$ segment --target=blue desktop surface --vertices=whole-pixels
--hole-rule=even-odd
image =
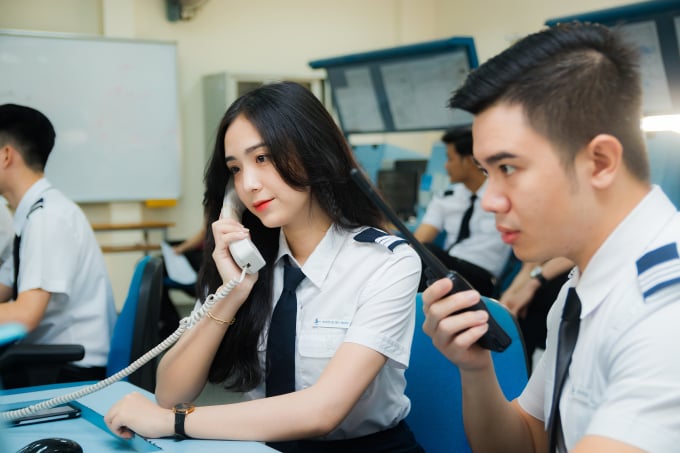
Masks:
[[[85,452],[133,452],[137,451],[204,452],[274,452],[274,450],[259,442],[202,440],[190,439],[179,442],[171,438],[153,439],[146,440],[140,437],[131,442],[117,438],[109,431],[103,429],[103,416],[114,403],[130,392],[136,391],[153,400],[152,394],[130,383],[120,381],[76,401],[87,407],[80,418],[14,427],[0,427],[0,444],[4,450],[13,452],[36,440],[51,437],[67,438],[78,442]],[[0,394],[0,411],[16,407],[18,403],[30,404],[70,393],[86,386],[86,384],[75,384],[71,387],[55,386],[44,386],[5,391]]]

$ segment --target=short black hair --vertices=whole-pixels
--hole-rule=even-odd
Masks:
[[[468,125],[450,128],[444,133],[441,139],[445,144],[453,144],[457,153],[462,156],[473,155],[473,143],[471,126]]]
[[[15,104],[0,105],[0,146],[10,143],[18,149],[28,167],[36,171],[43,172],[50,153],[54,146],[56,134],[51,122],[43,113],[33,108]]]
[[[623,161],[628,170],[640,180],[649,181],[649,167],[644,136],[640,128],[642,113],[642,89],[639,71],[639,57],[635,46],[628,42],[618,29],[612,29],[600,24],[575,22],[556,25],[529,35],[472,71],[461,88],[456,91],[449,102],[449,107],[462,109],[476,115],[497,104],[504,103],[521,107],[531,127],[556,145],[562,161],[568,166],[572,164],[577,152],[599,134],[608,134],[617,138],[623,146]]]

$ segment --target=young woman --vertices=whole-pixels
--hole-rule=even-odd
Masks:
[[[138,394],[128,395],[111,409],[105,418],[111,430],[126,438],[131,431],[154,438],[178,433],[197,438],[257,440],[277,443],[269,444],[283,451],[423,452],[403,420],[411,406],[405,394],[404,370],[407,365],[414,326],[414,302],[421,270],[419,256],[403,241],[382,231],[383,216],[349,179],[350,170],[357,166],[346,140],[327,111],[312,93],[297,84],[285,82],[267,85],[245,94],[229,107],[219,127],[214,154],[206,172],[205,208],[211,226],[206,239],[206,248],[215,252],[205,258],[199,278],[205,297],[242,274],[231,255],[227,244],[250,237],[267,263],[257,274],[249,274],[165,354],[158,368],[157,405]],[[267,341],[273,312],[282,291],[285,265],[302,270],[303,278],[294,293],[297,299],[294,326],[294,352],[287,362],[294,362],[293,388],[275,391],[266,384],[277,372],[272,364],[280,355],[267,356],[267,350],[279,346],[273,336]],[[224,383],[227,389],[247,392],[251,400],[235,404],[200,407],[185,415],[173,413],[173,407],[197,398],[207,381]],[[246,209],[241,222],[221,214],[225,188],[230,181]]]

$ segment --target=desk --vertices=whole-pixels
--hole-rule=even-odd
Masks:
[[[85,452],[124,452],[145,451],[133,448],[133,444],[114,437],[109,431],[105,432],[88,421],[86,417],[80,417],[75,419],[65,420],[15,427],[6,427],[0,430],[0,448],[13,453],[34,440],[49,437],[60,437],[72,439],[79,443]],[[171,438],[150,439],[147,451],[192,452],[274,452],[276,451],[259,442],[231,441],[221,441],[190,439],[178,442]],[[116,382],[108,387],[81,398],[78,401],[103,416],[111,405],[130,392],[137,391],[153,400],[153,394],[127,382]],[[71,386],[44,386],[6,391],[0,394],[0,405],[14,404],[20,402],[36,402],[73,392],[85,386],[76,384]],[[153,445],[160,448],[155,449]]]
[[[167,222],[146,221],[148,222],[130,223],[108,224],[101,223],[91,224],[95,233],[100,232],[115,232],[141,230],[143,234],[143,241],[141,244],[119,245],[105,245],[101,246],[102,251],[106,253],[111,252],[120,252],[141,251],[147,254],[149,251],[160,250],[160,245],[150,243],[149,238],[149,232],[153,230],[160,230],[162,233],[162,239],[167,242],[167,228],[174,226],[175,223]]]

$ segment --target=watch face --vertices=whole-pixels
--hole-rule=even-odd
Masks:
[[[195,410],[195,405],[191,403],[181,403],[176,405],[173,409],[175,413],[183,413],[187,414],[193,412],[194,408]]]

